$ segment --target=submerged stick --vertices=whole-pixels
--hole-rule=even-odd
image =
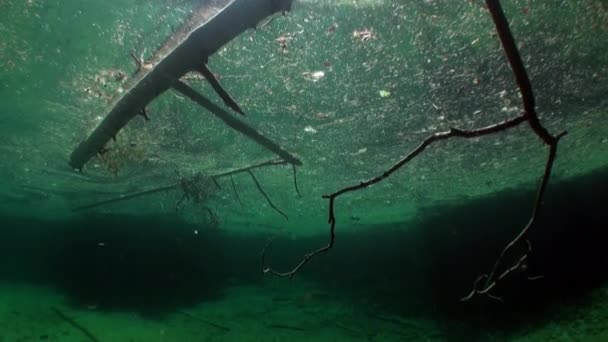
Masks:
[[[81,332],[85,335],[92,341],[96,342],[100,342],[98,338],[93,335],[89,330],[77,322],[73,319],[69,317],[65,314],[55,307],[51,307],[51,310],[55,312],[59,317],[65,321],[70,325]]]
[[[205,78],[215,91],[220,97],[224,101],[225,105],[231,108],[238,113],[244,116],[245,114],[240,107],[236,102],[221,85],[218,80],[213,73],[208,67],[207,65],[203,63],[199,71]]]
[[[152,189],[131,194],[123,195],[119,197],[106,200],[85,205],[73,208],[71,212],[77,212],[90,209],[108,204],[114,203],[131,199],[152,194],[166,191],[173,190],[179,187],[180,183],[175,183],[177,184],[173,184],[166,186]]]
[[[282,211],[272,202],[270,198],[263,189],[261,185],[251,170],[246,171],[248,172],[255,184],[257,189],[263,196],[271,207],[273,209],[286,219],[287,221],[289,220],[287,215]]]
[[[72,212],[77,212],[94,208],[105,205],[119,202],[166,191],[175,190],[181,188],[183,183],[181,181],[165,186],[151,189],[130,194],[123,195],[119,197],[106,200],[85,205],[76,207],[72,209]],[[288,162],[278,159],[274,159],[231,170],[218,173],[210,176],[214,180],[225,177],[255,169],[269,166],[284,165],[289,164]]]
[[[235,185],[234,180],[231,174],[230,179],[231,183],[234,194],[237,200],[242,207],[243,205],[243,204],[241,200]]]
[[[224,109],[214,103],[182,81],[177,81],[171,86],[177,91],[187,97],[212,113],[230,127],[236,130],[290,163],[296,165],[302,165],[301,161],[285,150],[279,145],[258,131],[236,117]]]

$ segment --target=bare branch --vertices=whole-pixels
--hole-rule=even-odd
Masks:
[[[76,212],[91,209],[108,204],[114,203],[162,192],[179,189],[183,189],[183,181],[184,177],[182,177],[175,163],[169,161],[165,161],[174,165],[176,174],[180,181],[169,185],[129,194],[122,195],[118,197],[77,207],[73,208],[71,212]],[[290,164],[286,161],[281,159],[274,159],[266,161],[223,172],[210,175],[210,176],[214,181],[220,178],[246,172],[250,170],[271,166],[284,165]],[[182,198],[179,203],[176,209],[177,210],[185,198]]]
[[[336,198],[346,193],[363,189],[380,182],[401,168],[424,151],[433,143],[455,137],[464,138],[478,137],[506,131],[527,121],[531,129],[549,148],[549,152],[542,179],[539,186],[531,217],[526,225],[512,241],[504,247],[489,274],[481,274],[474,282],[473,289],[462,301],[470,300],[476,294],[486,295],[490,298],[501,301],[501,298],[489,292],[494,289],[498,282],[514,272],[527,270],[527,261],[532,250],[532,246],[527,237],[528,233],[538,217],[557,152],[558,141],[568,132],[563,132],[555,136],[551,135],[545,127],[541,124],[535,109],[535,101],[531,83],[518,50],[507,20],[501,7],[499,0],[486,0],[487,7],[491,14],[502,45],[514,75],[522,97],[523,111],[520,116],[492,125],[472,130],[464,130],[453,128],[447,131],[433,134],[428,137],[414,149],[383,173],[375,177],[355,185],[348,186],[328,195],[322,197],[329,200],[329,211],[330,237],[327,245],[305,255],[301,261],[292,270],[285,272],[278,272],[266,266],[264,255],[271,242],[262,250],[262,268],[264,273],[268,273],[281,277],[292,277],[313,257],[332,248],[334,244],[336,219],[334,210]],[[527,250],[512,266],[502,267],[504,258],[513,247],[523,241],[527,242]],[[535,276],[527,279],[538,279],[543,276]]]
[[[258,190],[265,198],[270,206],[287,220],[288,220],[288,216],[282,211],[277,207],[275,206],[269,197],[265,192],[261,186],[257,179],[251,170],[247,170],[247,171],[252,178]]]
[[[305,255],[300,263],[295,266],[291,271],[285,272],[279,272],[269,267],[263,266],[263,272],[282,277],[293,277],[311,258],[320,253],[327,251],[333,247],[335,238],[335,228],[336,222],[334,210],[335,199],[340,196],[346,193],[363,189],[379,182],[385,179],[424,151],[427,147],[436,142],[449,139],[454,137],[467,138],[472,138],[504,131],[510,128],[518,125],[526,120],[523,116],[519,116],[512,119],[474,130],[464,130],[453,128],[447,131],[436,133],[429,136],[425,140],[409,153],[386,171],[380,175],[355,185],[349,186],[341,189],[329,195],[323,195],[323,198],[329,199],[329,213],[330,235],[328,244],[320,248]]]
[[[552,145],[556,143],[556,137],[552,136],[542,125],[536,113],[534,96],[531,83],[511,31],[507,20],[499,0],[486,0],[486,5],[489,10],[496,27],[497,32],[521,93],[522,97],[524,111],[524,115],[527,119],[529,124],[535,133],[548,145]]]
[[[294,183],[294,187],[296,191],[296,192],[301,199],[302,196],[298,188],[297,177],[297,171],[295,165],[292,164],[293,177]]]
[[[233,191],[237,200],[242,207],[243,205],[243,204],[241,200],[235,185],[234,180],[232,176],[233,175],[230,175],[230,179]]]

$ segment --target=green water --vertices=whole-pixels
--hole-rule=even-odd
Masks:
[[[106,156],[93,158],[80,174],[68,168],[69,153],[99,124],[128,78],[137,68],[130,54],[148,59],[201,8],[217,12],[225,0],[89,1],[0,0],[0,218],[2,239],[0,281],[0,341],[87,341],[87,337],[56,310],[93,332],[99,341],[440,340],[600,340],[608,334],[599,317],[604,317],[606,255],[603,250],[608,149],[608,43],[608,2],[600,0],[570,1],[501,1],[534,88],[540,120],[552,132],[569,131],[560,143],[543,214],[531,237],[535,257],[529,267],[546,278],[531,284],[517,275],[497,290],[504,303],[485,298],[461,304],[476,276],[489,270],[501,249],[527,223],[548,151],[526,124],[504,133],[472,139],[439,142],[383,182],[336,199],[336,246],[316,258],[291,280],[261,275],[260,252],[270,237],[276,237],[266,257],[274,266],[287,271],[307,252],[328,243],[328,201],[321,196],[380,174],[431,134],[451,128],[473,129],[514,117],[522,110],[519,93],[484,1],[410,0],[296,0],[291,11],[258,29],[246,31],[209,58],[209,67],[248,116],[243,120],[300,158],[304,164],[296,169],[299,194],[295,191],[292,167],[278,166],[254,170],[255,177],[272,204],[287,216],[287,221],[266,200],[249,174],[243,173],[206,183],[201,204],[183,199],[180,188],[73,212],[78,207],[172,184],[197,172],[212,175],[274,158],[272,154],[171,90],[148,105],[149,122],[137,116],[119,133]],[[223,105],[205,80],[189,79],[190,85],[219,105]]]

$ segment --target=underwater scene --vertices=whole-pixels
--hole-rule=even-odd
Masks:
[[[169,342],[174,341],[608,341],[608,0],[0,0],[0,342],[59,341]]]

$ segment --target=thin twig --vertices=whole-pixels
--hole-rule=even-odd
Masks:
[[[156,193],[172,190],[178,187],[180,184],[172,184],[172,185],[161,187],[139,192],[131,194],[123,195],[119,197],[106,200],[85,205],[73,208],[71,212],[77,212],[82,211],[109,204],[127,200]]]
[[[255,176],[251,170],[247,170],[247,171],[252,178],[258,190],[265,198],[270,206],[287,220],[288,220],[288,216],[282,211],[277,207],[274,204],[269,197],[265,192]]]
[[[143,64],[142,59],[141,59],[136,56],[134,51],[132,51],[131,53],[130,51],[130,56],[134,61],[137,67],[137,69],[135,73],[137,73],[140,71],[141,71]]]
[[[204,62],[199,69],[200,72],[210,84],[212,87],[221,98],[228,107],[232,109],[236,112],[244,116],[245,114],[238,104],[236,102],[223,87],[219,82],[219,81],[213,73]]]
[[[230,175],[230,179],[233,191],[237,200],[242,207],[243,205],[243,204],[241,200],[235,185],[234,179],[233,179],[232,175]]]
[[[221,191],[222,189],[220,185],[215,177],[211,177],[212,180],[217,189]]]
[[[297,171],[295,165],[292,164],[292,168],[293,174],[294,185],[296,192],[301,199],[302,196],[298,188],[297,177]]]
[[[73,208],[71,212],[77,212],[94,208],[108,204],[119,202],[135,198],[149,195],[161,192],[178,189],[182,188],[182,181],[176,183],[161,187],[119,196],[119,197],[93,203]],[[214,181],[219,178],[230,176],[259,168],[271,166],[283,165],[290,164],[282,159],[273,159],[266,161],[249,165],[231,170],[211,175],[210,176]],[[179,179],[182,178],[176,166],[176,173]]]
[[[214,178],[218,178],[232,175],[245,172],[247,171],[269,166],[287,165],[291,163],[282,159],[273,159],[266,161],[262,162],[231,170],[211,175]]]
[[[555,160],[557,149],[557,144],[560,138],[567,134],[563,132],[556,136],[555,144],[550,146],[548,159],[547,160],[543,177],[539,186],[536,198],[531,217],[526,225],[513,240],[506,245],[501,252],[494,265],[490,274],[486,276],[486,280],[481,288],[477,288],[478,282],[475,282],[473,289],[469,294],[461,299],[461,301],[466,301],[470,299],[476,294],[487,294],[496,284],[500,280],[513,271],[520,268],[520,265],[523,260],[520,258],[518,262],[513,266],[509,268],[498,277],[495,276],[501,264],[508,252],[519,242],[526,238],[529,231],[532,226],[538,218],[545,192],[550,176],[554,160]],[[527,239],[528,249],[522,257],[527,257],[531,251],[531,244]]]

